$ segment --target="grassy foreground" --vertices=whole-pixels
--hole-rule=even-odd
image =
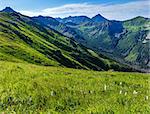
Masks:
[[[133,73],[111,72],[101,72],[81,70],[70,69],[66,68],[54,67],[47,67],[39,66],[28,64],[17,63],[5,62],[0,62],[0,113],[33,113],[44,113],[57,114],[61,113],[68,114],[126,114],[149,114],[150,112],[150,79],[150,75],[146,74]]]

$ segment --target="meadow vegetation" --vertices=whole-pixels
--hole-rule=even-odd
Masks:
[[[25,63],[18,63],[0,61],[0,112],[9,113],[39,113],[62,114],[115,114],[150,114],[150,81],[150,74],[132,73],[115,72],[109,71],[105,72],[101,72],[86,70],[79,70],[60,67],[53,67],[39,66],[31,64]]]

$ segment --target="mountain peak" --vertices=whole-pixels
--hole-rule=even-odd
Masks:
[[[95,22],[101,22],[106,21],[108,20],[101,15],[102,14],[97,14],[96,16],[92,17],[92,20]]]
[[[11,7],[7,7],[0,12],[3,12],[11,13],[15,12]]]
[[[100,14],[98,14],[94,17],[102,17],[102,15]]]

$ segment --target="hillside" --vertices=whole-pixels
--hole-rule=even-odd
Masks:
[[[150,75],[146,74],[134,73],[109,72],[100,72],[83,70],[79,70],[57,67],[48,67],[38,66],[30,64],[16,63],[0,61],[0,113],[41,113],[64,114],[97,114],[102,113],[107,114],[111,113],[120,114],[138,114],[136,113],[145,114],[149,114],[150,112],[149,101],[150,103],[149,78]]]
[[[79,44],[74,40],[66,37],[61,34],[58,32],[50,28],[48,28],[35,21],[31,18],[20,14],[16,12],[10,8],[7,8],[0,12],[0,60],[6,61],[23,62],[33,63],[35,64],[47,66],[61,66],[73,68],[87,69],[100,70],[107,70],[111,69],[120,71],[131,71],[133,70],[128,67],[123,65],[121,65],[113,61],[102,55],[98,54],[95,52]]]
[[[105,18],[99,14],[90,19],[90,18],[83,16],[79,16],[62,18],[56,18],[56,20],[63,26],[57,26],[57,27],[50,24],[50,20],[48,26],[52,28],[69,37],[73,37],[76,41],[82,44],[87,47],[92,49],[99,53],[103,53],[103,54],[116,60],[122,63],[124,63],[132,66],[138,69],[145,69],[147,72],[150,66],[149,56],[149,52],[150,48],[149,47],[150,39],[148,34],[149,34],[150,29],[149,24],[150,26],[150,19],[142,17],[137,17],[130,20],[125,21],[121,21],[109,20]],[[39,17],[35,17],[32,19],[36,20],[42,24],[47,25],[42,22],[42,19],[37,18]]]

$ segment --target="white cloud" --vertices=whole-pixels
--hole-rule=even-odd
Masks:
[[[144,1],[127,2],[129,3],[117,4],[110,5],[104,4],[89,4],[85,3],[81,4],[69,4],[58,7],[44,9],[40,11],[35,12],[33,11],[19,11],[23,14],[30,16],[36,16],[41,15],[45,16],[58,17],[63,17],[74,16],[85,15],[89,17],[91,17],[97,14],[100,14],[109,19],[124,20],[132,18],[136,16],[139,16],[150,17],[150,13],[149,9],[150,3],[149,4],[148,0],[142,0]]]

